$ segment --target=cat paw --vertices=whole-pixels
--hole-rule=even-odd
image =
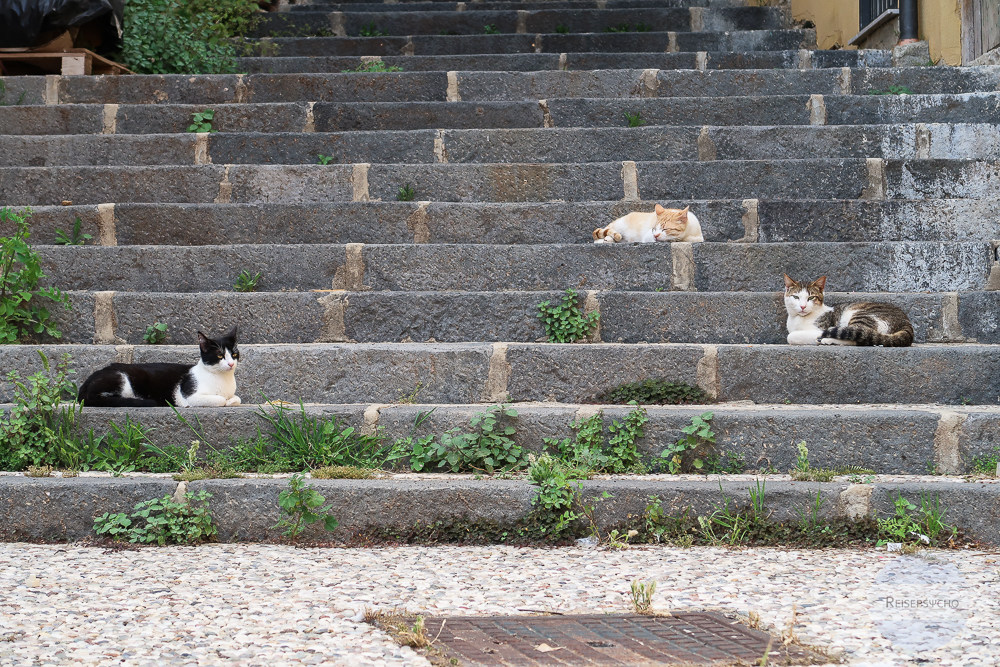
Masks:
[[[838,339],[828,338],[822,338],[819,342],[820,345],[838,345],[839,343]]]
[[[225,405],[227,407],[237,406],[241,405],[241,400],[239,396],[234,395],[232,398],[228,399]]]

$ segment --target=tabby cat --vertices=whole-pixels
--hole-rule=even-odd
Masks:
[[[198,331],[200,358],[197,364],[162,363],[126,364],[114,363],[93,373],[81,386],[78,397],[85,407],[156,407],[172,405],[179,407],[219,407],[240,405],[241,400],[236,394],[235,371],[239,363],[240,355],[236,341],[238,328],[234,327],[230,332],[217,339],[210,339]]]
[[[795,281],[785,273],[784,277],[785,285],[784,300],[787,313],[788,343],[794,345],[813,345],[817,344],[904,347],[912,345],[914,336],[913,328],[905,311],[895,305],[883,303],[861,302],[842,304],[832,307],[824,304],[825,275],[809,283]]]
[[[699,221],[695,214],[690,212],[688,207],[681,209],[666,209],[657,203],[653,212],[632,212],[616,220],[602,228],[595,229],[592,234],[595,243],[615,243],[620,242],[645,243],[663,241],[704,242]]]

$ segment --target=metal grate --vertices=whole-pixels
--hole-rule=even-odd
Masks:
[[[785,647],[766,633],[751,629],[719,613],[689,612],[669,616],[615,615],[473,617],[437,617],[424,619],[429,637],[437,637],[434,645],[449,658],[456,658],[464,665],[661,665],[668,664],[703,665],[753,663],[762,657],[771,642],[769,658],[775,664],[814,664],[826,661],[819,655],[796,646]]]
[[[898,9],[898,0],[859,0],[859,8],[860,22],[859,31],[863,31],[886,11],[890,9]]]

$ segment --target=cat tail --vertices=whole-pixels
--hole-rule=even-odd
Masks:
[[[883,334],[868,327],[852,326],[842,326],[830,327],[823,331],[821,338],[827,338],[852,341],[861,346],[907,347],[912,345],[914,336],[913,327],[908,324],[903,328],[891,334]]]

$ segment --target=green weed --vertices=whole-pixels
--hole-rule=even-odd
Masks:
[[[331,506],[324,506],[326,499],[313,486],[304,484],[303,475],[295,474],[289,481],[288,488],[279,493],[279,504],[282,514],[281,518],[274,527],[284,529],[283,535],[290,540],[296,540],[307,525],[321,522],[325,531],[334,531],[339,523],[330,511]]]
[[[12,233],[8,236],[0,236],[0,343],[15,343],[33,335],[45,335],[60,339],[61,333],[51,317],[47,304],[60,305],[69,310],[69,298],[56,287],[39,287],[39,283],[46,277],[41,267],[41,257],[29,244],[30,233],[28,219],[31,214],[30,207],[19,211],[6,207],[0,207],[0,232],[12,227]]]
[[[247,270],[243,270],[239,275],[233,287],[234,291],[239,292],[255,292],[257,288],[258,284],[263,275],[259,272],[252,274]]]
[[[56,234],[55,245],[77,246],[82,245],[93,238],[92,235],[81,233],[82,221],[80,217],[76,216],[71,232],[67,234],[65,231],[59,228],[56,229]]]
[[[370,22],[361,27],[359,32],[359,36],[364,37],[377,37],[386,36],[387,34],[379,29],[374,22]]]
[[[403,71],[403,67],[388,65],[381,60],[375,61],[363,62],[353,69],[348,69],[342,70],[342,73],[370,73],[393,72]]]
[[[192,115],[192,123],[187,129],[188,132],[193,133],[218,132],[212,126],[215,113],[211,108],[200,112],[194,112]]]
[[[553,306],[548,299],[538,305],[539,312],[538,317],[542,322],[549,342],[558,343],[569,343],[578,341],[590,335],[599,322],[600,315],[597,311],[586,315],[578,304],[578,294],[572,289],[567,289],[558,305]]]
[[[868,92],[869,95],[909,95],[914,94],[912,90],[905,86],[897,85],[891,85],[886,90],[870,89]]]
[[[94,520],[95,533],[115,539],[142,544],[195,544],[214,539],[217,535],[217,527],[213,524],[208,504],[211,494],[203,490],[196,494],[190,492],[185,495],[185,502],[176,502],[170,495],[138,503],[130,516],[125,513],[105,513]]]
[[[406,183],[406,184],[398,189],[397,196],[397,201],[413,201],[415,197],[415,191],[410,183]]]
[[[494,405],[470,418],[468,430],[451,429],[438,436],[432,435],[420,437],[411,436],[396,440],[388,461],[407,459],[412,470],[419,472],[440,471],[493,473],[499,471],[509,471],[523,467],[526,463],[524,450],[514,439],[516,428],[508,419],[517,418],[518,412],[507,405]],[[415,430],[430,414],[422,412],[414,426]]]
[[[690,385],[684,382],[676,382],[663,379],[651,379],[632,383],[623,384],[599,395],[598,400],[603,403],[620,404],[626,404],[632,402],[642,405],[672,405],[706,403],[709,399],[705,391],[699,387]]]
[[[157,345],[163,343],[166,338],[166,334],[168,329],[168,325],[161,322],[157,322],[147,327],[143,335],[143,338],[146,343],[152,345]]]
[[[640,127],[647,124],[640,112],[632,113],[628,112],[624,112],[624,116],[628,127],[631,128]]]
[[[715,433],[711,428],[710,423],[714,415],[712,412],[706,412],[692,418],[691,423],[681,429],[685,435],[675,443],[664,449],[660,456],[665,459],[670,474],[677,474],[688,471],[692,468],[696,471],[702,471],[705,464],[705,449],[715,445]]]

